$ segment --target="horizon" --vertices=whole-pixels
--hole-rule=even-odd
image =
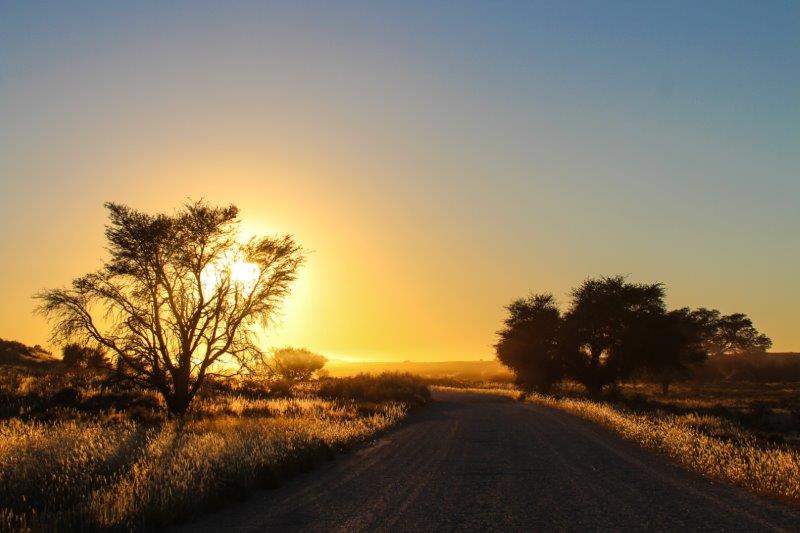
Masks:
[[[506,304],[531,292],[552,292],[566,308],[569,290],[588,277],[629,273],[631,281],[665,283],[669,308],[706,307],[747,314],[774,342],[771,352],[800,352],[800,256],[797,252],[800,187],[800,38],[800,4],[711,2],[649,6],[619,3],[587,7],[549,3],[517,5],[444,2],[436,5],[345,2],[337,6],[261,6],[247,2],[228,9],[179,2],[163,8],[85,3],[37,8],[29,4],[6,4],[0,8],[0,234],[6,254],[0,268],[0,338],[50,347],[48,323],[33,313],[35,292],[63,285],[97,267],[104,254],[105,201],[121,202],[146,212],[172,212],[189,198],[240,206],[244,234],[292,234],[311,254],[275,328],[263,334],[263,346],[293,345],[354,362],[490,361]]]

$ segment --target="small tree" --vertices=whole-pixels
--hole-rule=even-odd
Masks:
[[[273,354],[271,365],[273,373],[277,378],[290,384],[294,384],[310,380],[315,374],[322,370],[327,361],[324,356],[314,353],[306,349],[299,349],[287,347],[276,350]]]
[[[705,324],[705,346],[710,355],[714,357],[737,355],[764,354],[772,345],[771,339],[757,330],[748,316],[742,313],[737,313],[726,315],[722,315],[716,310],[699,309],[695,316]]]
[[[548,392],[552,385],[563,377],[563,364],[559,347],[559,338],[561,322],[560,312],[552,294],[534,294],[528,297],[516,300],[506,307],[509,313],[504,322],[505,326],[498,334],[500,338],[495,347],[497,359],[515,373],[518,384],[528,391]]]
[[[230,378],[263,357],[255,342],[256,326],[266,326],[288,293],[303,259],[302,250],[289,235],[277,238],[261,237],[239,242],[238,209],[234,206],[218,208],[194,201],[173,214],[150,215],[119,204],[107,203],[110,220],[105,232],[110,257],[99,270],[74,280],[70,288],[48,290],[38,294],[39,311],[54,322],[54,341],[75,341],[105,349],[116,359],[116,367],[124,377],[162,394],[171,415],[183,415],[208,377]]]
[[[62,354],[62,360],[68,367],[87,369],[100,369],[108,366],[108,362],[105,351],[101,348],[90,346],[85,346],[75,343],[69,343],[63,347]]]

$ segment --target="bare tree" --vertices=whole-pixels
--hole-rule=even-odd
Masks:
[[[35,295],[40,302],[38,311],[52,320],[54,341],[81,341],[105,349],[117,359],[117,366],[125,377],[161,393],[172,416],[182,416],[209,376],[227,378],[240,374],[263,356],[255,342],[257,327],[268,325],[290,289],[304,258],[302,250],[290,236],[254,238],[243,243],[239,241],[238,210],[235,206],[213,207],[200,201],[187,204],[174,214],[150,215],[120,204],[106,203],[111,221],[105,231],[110,257],[99,270],[74,280],[71,288],[47,290]]]

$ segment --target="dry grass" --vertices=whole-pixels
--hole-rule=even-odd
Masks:
[[[427,402],[430,398],[430,388],[417,377],[407,373],[384,372],[378,375],[360,374],[354,376],[323,380],[320,385],[318,392],[320,396],[328,398],[343,398],[369,402],[378,402],[386,399],[403,403],[409,405],[418,405]]]
[[[729,482],[763,495],[781,498],[796,503],[800,503],[800,452],[784,447],[763,447],[756,438],[727,421],[713,416],[696,414],[674,415],[658,412],[639,414],[623,411],[610,405],[582,399],[531,395],[529,401],[566,411],[609,428],[624,438],[638,443],[643,446],[665,454],[682,465],[707,476]],[[725,438],[714,437],[714,431],[724,434]]]
[[[281,479],[332,456],[336,452],[366,440],[405,417],[408,406],[398,402],[365,402],[309,396],[301,398],[256,398],[227,394],[199,399],[190,418],[182,423],[140,421],[111,411],[53,418],[51,409],[47,420],[15,416],[0,421],[0,530],[87,530],[108,529],[141,530],[165,525],[244,496],[251,487],[275,486]],[[32,383],[19,383],[16,389],[20,393]]]
[[[473,386],[458,387],[454,386],[436,385],[430,386],[431,390],[446,392],[464,392],[500,396],[516,399],[520,398],[523,393],[511,385],[505,386],[495,383],[489,383],[487,384],[476,384]]]
[[[745,432],[758,440],[760,446],[784,445],[800,450],[800,383],[715,382],[711,383],[685,383],[673,385],[668,396],[661,395],[660,387],[649,384],[627,384],[621,386],[609,396],[609,401],[624,410],[640,414],[663,413],[679,416],[694,415],[707,419],[716,419],[720,421],[716,428],[711,425],[710,430],[715,437],[737,439],[738,433]],[[573,384],[566,383],[557,388],[558,395],[581,399],[586,399],[583,390]],[[724,432],[725,427],[730,429],[729,435]]]

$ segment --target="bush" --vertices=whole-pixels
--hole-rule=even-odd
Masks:
[[[93,369],[106,368],[108,365],[105,352],[98,348],[83,346],[76,343],[71,343],[63,346],[62,360],[66,366],[74,368]]]
[[[335,378],[326,379],[321,385],[319,391],[320,396],[327,398],[345,399],[372,402],[395,401],[415,405],[425,404],[430,398],[430,391],[426,383],[420,378],[407,373],[399,373],[385,372],[376,376],[368,374],[359,374],[353,377]]]
[[[275,350],[272,360],[273,371],[276,377],[280,380],[291,384],[306,381],[312,378],[315,373],[321,370],[327,361],[326,357],[314,353],[306,349],[287,348]]]

